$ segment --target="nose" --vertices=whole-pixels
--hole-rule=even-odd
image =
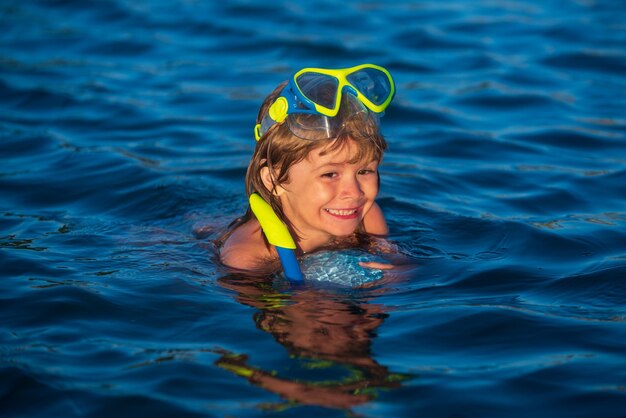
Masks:
[[[340,197],[343,199],[357,199],[361,198],[364,194],[363,190],[359,181],[356,176],[343,176],[341,184]]]

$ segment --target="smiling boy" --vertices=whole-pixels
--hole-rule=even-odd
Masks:
[[[265,100],[259,112],[255,129],[257,145],[246,174],[246,186],[248,194],[256,193],[269,203],[280,219],[286,224],[294,238],[299,254],[307,253],[339,241],[348,239],[358,232],[384,236],[388,231],[382,211],[375,201],[380,185],[378,168],[387,145],[379,129],[379,117],[392,99],[394,92],[393,82],[388,72],[380,67],[365,64],[345,70],[304,69],[299,72],[288,82],[281,84]],[[220,259],[226,266],[243,270],[255,270],[278,259],[277,251],[265,239],[261,226],[249,209],[245,216],[234,222],[232,229],[221,239]]]

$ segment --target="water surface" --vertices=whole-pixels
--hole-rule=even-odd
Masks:
[[[626,8],[622,1],[380,2],[315,0],[307,3],[246,1],[33,1],[1,3],[0,9],[0,414],[19,417],[232,416],[352,416],[375,417],[453,416],[622,417],[626,408],[626,204]],[[380,203],[388,220],[400,267],[362,289],[310,284],[296,290],[277,277],[248,278],[231,274],[217,263],[211,240],[246,207],[243,179],[254,145],[252,126],[262,99],[292,72],[306,66],[345,67],[364,62],[386,66],[396,78],[398,93],[382,122],[390,147],[381,167]]]

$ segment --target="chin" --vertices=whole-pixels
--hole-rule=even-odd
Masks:
[[[336,229],[329,231],[334,237],[343,238],[351,236],[357,229],[358,225],[357,225],[353,228],[346,228]]]

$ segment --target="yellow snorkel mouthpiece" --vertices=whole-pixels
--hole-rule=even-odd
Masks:
[[[303,276],[295,254],[296,245],[287,227],[276,214],[271,206],[257,193],[250,194],[249,202],[251,209],[258,220],[265,235],[269,243],[275,247],[279,255],[285,276],[292,282],[303,282]]]
[[[250,205],[253,212],[257,218],[267,239],[270,244],[279,247],[291,249],[296,249],[296,245],[286,226],[278,217],[271,206],[259,195],[254,193],[250,196],[249,201]]]

